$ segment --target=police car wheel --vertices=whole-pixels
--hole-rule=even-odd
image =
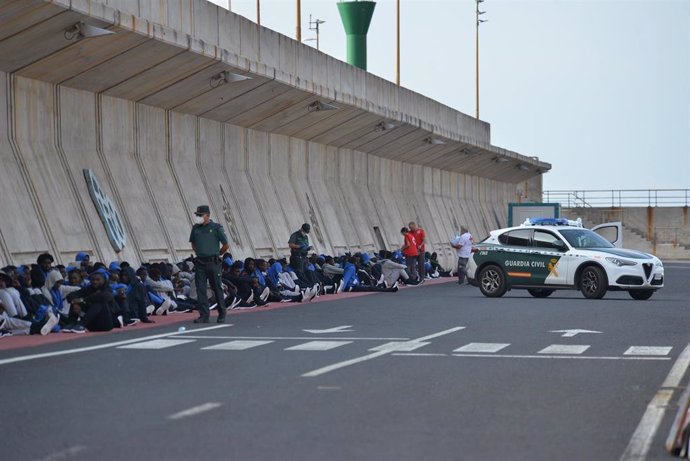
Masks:
[[[596,266],[588,266],[581,272],[579,289],[586,298],[591,299],[602,299],[606,293],[608,284],[606,276],[603,270]]]
[[[507,290],[507,286],[505,276],[501,268],[494,265],[489,265],[481,270],[479,277],[479,286],[482,293],[487,297],[500,297],[504,295]]]
[[[636,300],[646,300],[650,298],[653,294],[655,290],[647,289],[644,289],[640,290],[629,290],[628,292],[631,297]]]
[[[551,295],[555,290],[543,289],[528,289],[528,293],[534,297],[537,298],[545,298]]]

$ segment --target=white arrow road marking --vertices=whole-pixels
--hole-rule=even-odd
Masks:
[[[335,333],[348,332],[352,332],[356,330],[349,329],[353,326],[351,325],[345,325],[341,326],[335,327],[328,329],[324,329],[318,330],[320,329],[312,330],[304,329],[303,331],[310,333],[317,334]]]
[[[578,334],[583,334],[587,333],[594,334],[599,334],[603,332],[598,331],[579,329],[568,329],[566,330],[559,330],[549,331],[552,333],[563,333],[561,337],[573,337],[577,335]]]
[[[389,354],[400,349],[395,349],[395,347],[402,347],[400,343],[396,346],[391,346],[385,349],[374,352],[373,353],[320,368],[303,374],[302,377],[316,377],[335,370],[366,361]],[[414,339],[406,343],[408,348],[412,346],[408,343],[422,343],[426,340],[449,334],[461,330],[466,327],[460,326],[422,337]]]
[[[198,414],[212,410],[222,406],[222,404],[217,402],[210,402],[176,413],[172,415],[168,416],[168,419],[175,420],[181,419],[187,417],[198,415]]]

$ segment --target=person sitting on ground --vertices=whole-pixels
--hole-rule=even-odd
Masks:
[[[438,273],[439,277],[452,277],[451,271],[446,270],[442,267],[438,261],[438,255],[435,251],[430,255],[429,262],[434,272]]]
[[[77,291],[71,293],[66,297],[76,311],[84,314],[76,324],[65,327],[62,331],[78,333],[82,333],[85,331],[109,331],[113,329],[114,324],[113,311],[115,311],[113,294],[108,282],[109,275],[105,269],[101,268],[93,272],[90,276],[90,285]]]
[[[116,306],[116,313],[115,317],[118,322],[113,326],[120,327],[131,326],[136,324],[140,321],[130,310],[126,291],[128,287],[126,284],[120,282],[119,264],[115,265],[111,264],[113,270],[110,274],[109,280],[109,284],[113,293],[114,298],[114,302]]]
[[[20,292],[15,288],[14,288],[11,276],[4,271],[0,271],[0,301],[4,307],[4,311],[9,317],[27,320],[31,318],[30,314],[21,298]]]
[[[59,321],[57,317],[49,310],[41,321],[31,321],[18,318],[9,315],[4,304],[0,300],[0,337],[38,334],[45,335],[49,334]]]
[[[125,289],[128,307],[129,307],[132,319],[138,319],[143,323],[155,323],[148,318],[148,314],[153,312],[155,308],[150,302],[146,288],[137,276],[134,270],[129,266],[120,270],[120,282],[128,287]]]
[[[247,274],[246,270],[242,272],[242,262],[236,261],[231,267],[228,273],[224,275],[224,278],[233,284],[237,289],[237,295],[241,298],[243,303],[248,304],[254,303],[259,306],[265,306],[270,293],[269,287],[261,288],[256,277],[242,276],[242,273]],[[254,261],[252,258],[250,269],[254,269]]]
[[[66,298],[69,293],[79,290],[79,287],[68,286],[64,285],[64,279],[59,271],[54,270],[49,272],[42,291],[46,299],[50,300],[54,309],[53,313],[56,315],[61,315],[65,316],[69,314],[70,306],[68,302],[66,302]]]
[[[390,287],[397,286],[397,282],[401,280],[408,285],[416,285],[418,282],[410,278],[406,271],[407,266],[403,264],[394,261],[392,252],[384,251],[380,260],[381,268],[385,286]]]
[[[178,308],[174,300],[174,286],[170,280],[166,280],[161,277],[161,270],[157,267],[151,267],[148,272],[148,276],[144,282],[145,286],[157,296],[162,299],[162,301],[156,310],[154,315],[165,315],[169,310]]]
[[[325,261],[322,267],[324,276],[330,281],[329,285],[334,286],[334,293],[340,293],[343,291],[344,287],[343,279],[344,269],[337,265],[333,257],[331,256],[326,256]]]

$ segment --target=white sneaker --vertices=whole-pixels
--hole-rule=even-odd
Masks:
[[[377,285],[379,285],[383,283],[384,283],[385,278],[383,274],[382,274],[377,283]]]
[[[336,293],[342,293],[344,288],[344,280],[341,280],[338,285],[338,287],[336,291]]]
[[[316,297],[318,288],[314,287],[306,292],[309,294],[308,301],[310,302]]]
[[[124,326],[124,322],[123,317],[124,316],[120,315],[118,317],[117,315],[117,320],[121,328],[125,327]]]
[[[398,282],[396,281],[392,286],[391,288],[395,288],[395,289],[399,288],[398,286]]]
[[[53,327],[58,324],[59,320],[57,316],[55,316],[53,312],[49,311],[48,314],[48,319],[41,329],[40,333],[44,336],[48,334],[52,331]],[[4,324],[4,320],[3,318],[3,322]]]
[[[154,311],[155,310],[155,306],[151,304],[146,307],[146,311],[147,315],[151,315]]]
[[[226,310],[230,310],[234,309],[242,302],[241,298],[235,296],[231,304]]]
[[[169,299],[165,299],[163,303],[155,312],[156,315],[161,315],[166,312],[167,312],[171,304],[170,300]]]
[[[260,296],[260,299],[265,302],[266,302],[270,294],[270,290],[267,286],[263,291]]]

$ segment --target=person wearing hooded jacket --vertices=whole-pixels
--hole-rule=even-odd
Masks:
[[[64,331],[81,332],[85,329],[89,331],[109,331],[113,329],[114,325],[113,312],[115,311],[114,304],[114,297],[108,282],[108,273],[103,269],[98,269],[90,275],[91,284],[87,287],[80,289],[69,294],[66,299],[76,308],[85,313],[78,323],[79,324],[64,329]]]

